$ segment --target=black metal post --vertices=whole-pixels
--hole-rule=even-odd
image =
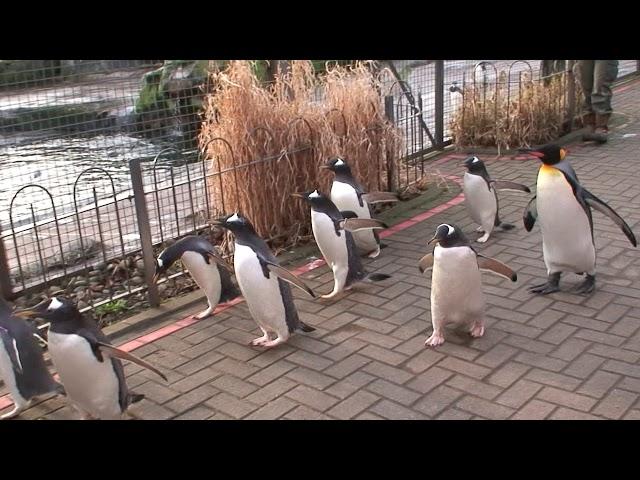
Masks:
[[[436,60],[435,63],[435,129],[435,140],[437,149],[442,149],[444,141],[444,60]]]

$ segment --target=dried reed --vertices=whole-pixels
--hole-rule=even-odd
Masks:
[[[309,209],[303,202],[291,197],[290,193],[318,188],[328,193],[332,175],[318,167],[333,156],[343,156],[365,187],[371,191],[391,189],[386,180],[388,168],[397,169],[400,140],[400,133],[385,119],[379,85],[365,61],[351,66],[331,66],[322,77],[315,76],[311,61],[292,61],[288,71],[280,75],[269,85],[260,84],[249,61],[232,61],[225,71],[211,72],[210,84],[216,88],[205,97],[205,112],[199,140],[213,175],[209,183],[211,202],[218,214],[239,211],[250,219],[261,236],[275,240],[276,245],[290,245],[310,234]]]
[[[487,83],[471,82],[463,87],[463,101],[453,116],[451,122],[452,137],[457,148],[474,147],[494,147],[507,149],[546,143],[558,139],[566,130],[568,98],[567,91],[568,77],[563,73],[550,78],[548,84],[531,78],[530,74],[523,74],[519,81],[508,81],[506,71],[499,74],[497,81]],[[581,95],[576,87],[576,112],[579,108]]]

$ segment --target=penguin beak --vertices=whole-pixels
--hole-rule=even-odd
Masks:
[[[438,242],[439,240],[440,239],[435,236],[430,240],[429,239],[428,245],[431,245]]]
[[[224,226],[226,222],[226,218],[224,217],[216,219],[210,219],[209,221],[211,225],[218,226]]]
[[[160,277],[161,276],[159,272],[156,272],[153,277],[152,283],[156,285]]]
[[[538,151],[530,148],[522,148],[518,149],[518,152],[523,153],[527,153],[540,159],[544,157],[544,153]]]
[[[305,199],[306,197],[306,195],[302,192],[296,192],[291,194],[292,198],[293,197]]]
[[[333,168],[329,165],[322,165],[321,164],[320,169],[328,170],[330,170]]]
[[[29,319],[43,315],[46,311],[46,309],[51,302],[48,298],[33,307],[27,309],[19,310],[12,313],[19,318]]]

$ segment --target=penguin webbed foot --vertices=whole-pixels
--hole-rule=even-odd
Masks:
[[[212,315],[213,311],[214,310],[210,307],[204,311],[197,314],[195,316],[196,319],[201,320],[208,317]]]
[[[475,241],[479,243],[484,243],[489,239],[490,233],[486,233],[480,237]]]
[[[585,295],[591,293],[595,290],[595,275],[591,275],[587,274],[585,280],[574,289],[574,293]]]
[[[24,408],[15,404],[13,410],[1,416],[0,415],[0,420],[6,420],[11,419],[19,415],[24,409]]]
[[[425,341],[425,346],[429,346],[434,347],[442,345],[445,341],[444,337],[441,332],[438,332],[434,330],[434,331],[430,337]]]
[[[555,273],[550,275],[548,281],[542,284],[533,286],[529,288],[529,292],[544,295],[559,291],[559,287],[560,273]]]

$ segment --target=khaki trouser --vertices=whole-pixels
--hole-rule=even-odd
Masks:
[[[576,73],[579,79],[585,98],[585,103],[584,107],[587,113],[594,113],[598,115],[612,114],[611,98],[612,100],[612,85],[617,78],[619,61],[617,60],[579,60],[576,64]]]

